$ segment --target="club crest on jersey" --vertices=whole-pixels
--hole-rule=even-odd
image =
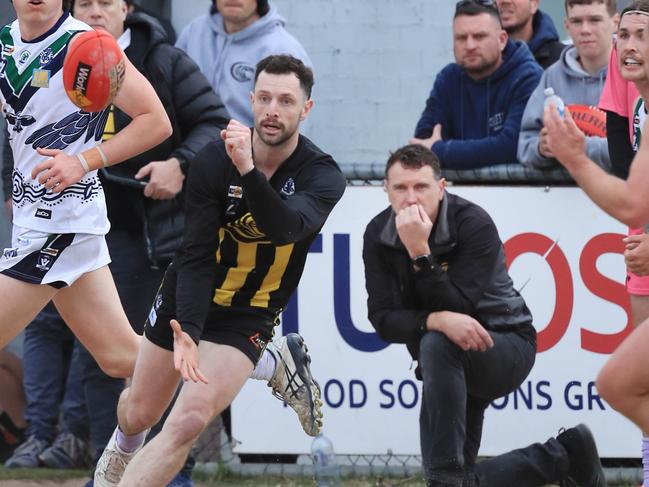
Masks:
[[[294,194],[295,192],[295,183],[293,178],[289,178],[284,184],[284,185],[280,191],[281,194],[285,196],[290,196]]]
[[[44,65],[49,64],[54,57],[54,53],[50,47],[45,48],[40,54],[40,61],[41,65]]]
[[[38,256],[38,261],[35,267],[42,271],[49,271],[53,262],[53,258],[50,256],[45,254],[42,254]]]

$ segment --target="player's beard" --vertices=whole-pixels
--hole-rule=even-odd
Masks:
[[[255,129],[259,137],[266,145],[271,146],[279,146],[283,144],[290,139],[291,139],[298,129],[298,125],[292,126],[287,128],[284,124],[277,122],[274,123],[278,125],[279,129],[278,133],[273,136],[268,136],[264,131],[263,126],[264,120],[256,125]]]

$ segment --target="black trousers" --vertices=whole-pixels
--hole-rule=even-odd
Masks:
[[[425,478],[428,487],[439,486],[455,487],[476,485],[494,487],[515,485],[520,487],[544,485],[564,476],[569,466],[566,450],[553,438],[544,444],[536,444],[475,464],[481,440],[484,411],[490,402],[515,390],[528,375],[534,363],[536,352],[535,345],[524,333],[510,332],[490,332],[495,347],[483,352],[471,351],[465,352],[440,332],[429,332],[422,337],[420,344],[419,365],[423,382],[423,397],[420,415],[420,439]]]

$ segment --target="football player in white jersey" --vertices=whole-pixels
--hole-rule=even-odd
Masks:
[[[70,328],[108,374],[118,377],[129,377],[132,373],[140,339],[130,326],[121,305],[108,266],[109,259],[104,237],[109,227],[102,190],[97,181],[96,168],[121,162],[158,144],[171,134],[171,126],[164,109],[150,84],[125,57],[125,80],[113,103],[132,118],[132,123],[99,148],[97,134],[101,134],[105,120],[101,115],[81,111],[67,99],[62,82],[62,65],[66,49],[74,40],[74,33],[91,28],[71,18],[63,9],[62,0],[13,0],[18,20],[1,31],[0,94],[3,112],[7,120],[14,159],[13,194],[14,224],[11,247],[2,252],[0,263],[0,349],[17,335],[51,299]]]

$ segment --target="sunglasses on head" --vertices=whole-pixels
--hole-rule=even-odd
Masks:
[[[495,0],[459,0],[456,4],[456,10],[471,4],[476,4],[481,6],[486,7],[497,9]]]

